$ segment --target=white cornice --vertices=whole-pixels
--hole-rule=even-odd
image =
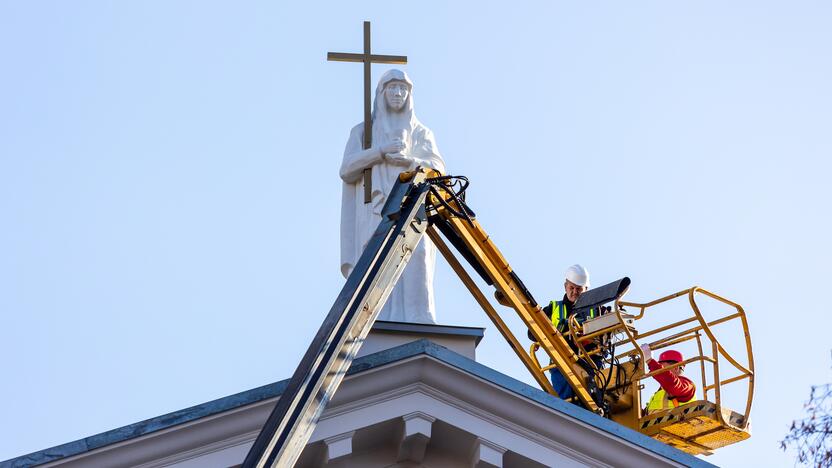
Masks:
[[[608,467],[612,466],[600,462],[553,440],[501,417],[495,415],[482,408],[476,407],[465,401],[421,382],[417,382],[406,386],[358,400],[353,401],[325,411],[319,423],[367,408],[377,406],[383,403],[393,401],[408,395],[419,394],[424,395],[448,405],[509,432],[517,436],[533,442],[550,450],[564,455],[588,466],[597,467]],[[313,433],[310,443],[320,440],[320,435]],[[441,420],[441,415],[429,415]],[[447,423],[453,425],[453,421],[444,421]]]
[[[207,455],[243,445],[251,445],[256,437],[257,433],[252,434],[243,434],[210,444],[201,447],[176,454],[150,462],[137,465],[133,468],[158,468],[167,467],[175,464],[202,457]]]
[[[598,467],[608,467],[627,460],[645,465],[680,465],[642,447],[551,407],[547,406],[427,354],[419,354],[348,376],[322,416],[318,429],[322,429],[330,422],[328,432],[316,430],[308,443],[314,443],[332,435],[335,420],[355,414],[350,424],[360,430],[363,417],[372,413],[376,423],[420,411],[426,420],[433,418],[478,436],[489,432],[497,438],[485,438],[516,453],[537,460],[545,453],[552,457],[542,462],[549,464],[559,458],[562,463]],[[244,457],[278,398],[271,398],[168,428],[51,463],[45,466],[108,466],[107,461],[117,461],[141,468],[157,468],[179,464],[198,466],[198,458]]]

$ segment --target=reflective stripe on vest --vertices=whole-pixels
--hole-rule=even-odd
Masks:
[[[550,305],[552,312],[551,317],[551,321],[554,328],[558,329],[558,326],[561,321],[565,321],[568,317],[567,316],[566,308],[562,301],[551,301]],[[589,312],[589,319],[596,317],[596,312],[594,308],[591,308]],[[579,320],[579,323],[583,322],[583,320]]]
[[[660,389],[654,393],[645,409],[648,415],[649,414],[660,411],[673,409],[674,408],[688,404],[696,400],[696,394],[689,400],[685,402],[680,402],[675,398],[669,398],[667,393],[664,389]]]

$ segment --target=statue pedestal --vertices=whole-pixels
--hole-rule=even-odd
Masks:
[[[427,339],[439,345],[447,348],[472,360],[476,360],[475,351],[484,334],[484,328],[402,322],[376,321],[358,353],[357,358],[421,339]]]

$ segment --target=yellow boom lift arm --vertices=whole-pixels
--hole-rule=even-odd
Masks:
[[[420,239],[427,234],[543,390],[557,395],[544,372],[557,367],[575,392],[574,403],[691,454],[709,454],[715,449],[750,437],[749,417],[753,392],[754,365],[745,312],[739,305],[696,286],[645,304],[622,301],[630,286],[628,277],[584,293],[577,302],[565,333],[558,331],[489,237],[465,202],[466,179],[421,168],[400,175],[382,211],[382,220],[286,388],[243,463],[243,467],[292,467],[303,449],[325,407],[339,385]],[[639,342],[649,343],[654,350],[690,341],[696,343],[699,354],[677,365],[697,364],[700,371],[700,386],[704,399],[658,413],[643,415],[641,397],[642,381],[656,374],[645,371]],[[498,303],[513,309],[535,339],[527,351],[448,246],[449,242],[489,286],[493,287]],[[677,298],[688,298],[693,313],[690,317],[640,332],[637,326],[649,310]],[[730,355],[720,343],[715,328],[727,322],[740,322],[743,331],[746,355],[741,361]],[[722,406],[722,386],[737,382],[746,383],[746,405],[742,414]],[[707,322],[695,298],[700,294],[730,306],[733,313]],[[613,302],[607,313],[581,323],[576,318],[578,313]],[[536,355],[542,349],[551,364],[541,365]],[[624,306],[640,311],[635,316],[625,312]],[[729,364],[731,378],[719,369]]]

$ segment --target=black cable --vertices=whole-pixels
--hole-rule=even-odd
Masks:
[[[439,202],[443,206],[456,217],[465,218],[471,225],[473,222],[474,212],[469,208],[465,202],[465,192],[470,184],[467,178],[463,176],[440,176],[427,179],[426,182],[430,184],[430,191]],[[440,191],[444,192],[461,210],[461,212],[449,204],[440,193]]]
[[[603,389],[603,393],[606,394],[612,374],[614,367],[614,345],[610,342],[604,346],[602,360],[605,356],[609,356],[609,364],[610,372],[609,377],[606,378]]]
[[[453,216],[463,218],[471,223],[473,222],[469,215],[465,212],[464,207],[462,212],[458,211],[449,204],[439,192],[433,184],[430,188],[430,191],[439,202],[443,206],[449,211],[451,212]],[[457,206],[463,206],[465,205],[460,203],[453,192],[442,186],[441,190],[445,191],[449,194],[450,198],[457,202]]]

